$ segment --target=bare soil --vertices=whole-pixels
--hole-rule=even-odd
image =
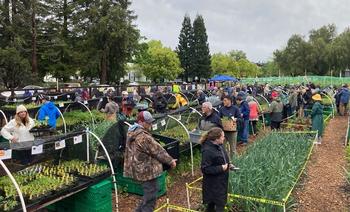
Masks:
[[[347,165],[345,149],[344,145],[348,121],[347,117],[339,116],[330,121],[325,130],[322,144],[316,146],[309,162],[307,166],[306,175],[303,177],[301,185],[293,192],[297,203],[296,211],[304,212],[335,211],[349,211],[349,193],[347,184],[344,169]]]

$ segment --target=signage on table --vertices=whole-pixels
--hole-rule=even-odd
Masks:
[[[55,144],[55,150],[57,150],[65,148],[66,145],[65,140],[60,140],[62,141],[56,141]]]
[[[161,126],[165,126],[166,125],[166,121],[164,120],[165,119],[161,120]]]
[[[11,159],[12,157],[12,150],[10,149],[8,150],[0,150],[0,160],[2,160]]]
[[[78,135],[79,136],[75,136],[73,139],[74,144],[77,144],[82,143],[82,135]]]
[[[31,154],[33,155],[42,154],[43,152],[43,145],[42,144],[37,146],[32,146]]]
[[[54,99],[57,100],[59,98],[56,96],[54,96]]]
[[[157,124],[153,124],[152,127],[153,130],[157,130],[158,128]]]

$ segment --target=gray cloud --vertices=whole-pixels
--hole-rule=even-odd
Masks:
[[[226,52],[235,49],[242,50],[247,53],[248,58],[254,61],[265,61],[272,57],[273,51],[286,45],[287,41],[292,34],[300,34],[307,37],[309,31],[327,24],[335,23],[339,33],[349,26],[348,19],[348,15],[350,12],[350,1],[346,0],[329,1],[325,0],[305,0],[301,1],[283,0],[136,0],[132,2],[132,8],[138,16],[136,23],[142,34],[149,39],[154,39],[161,40],[163,44],[174,49],[178,43],[178,38],[183,18],[186,13],[190,15],[192,22],[197,14],[201,14],[205,20],[211,53],[222,52]]]

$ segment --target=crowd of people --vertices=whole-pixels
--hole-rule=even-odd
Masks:
[[[318,131],[318,145],[322,142],[324,108],[322,104],[322,96],[326,91],[310,83],[305,85],[293,86],[277,86],[273,87],[267,84],[263,85],[237,85],[223,86],[219,88],[211,86],[209,91],[199,89],[194,92],[195,100],[200,106],[202,115],[196,128],[204,132],[200,141],[202,158],[201,169],[203,176],[203,203],[207,205],[207,211],[224,211],[227,199],[228,177],[230,170],[235,169],[231,159],[237,152],[237,145],[248,145],[249,127],[251,127],[254,137],[258,132],[257,123],[262,112],[270,114],[270,124],[271,130],[279,130],[282,121],[293,114],[301,118],[310,117],[312,121],[312,130]],[[137,109],[136,122],[128,130],[124,156],[124,166],[123,173],[125,177],[130,177],[141,182],[144,194],[143,199],[135,211],[145,212],[153,211],[156,204],[158,187],[156,178],[162,173],[162,164],[167,164],[172,168],[176,167],[176,162],[152,136],[151,131],[154,120],[152,113],[165,113],[170,109],[187,107],[190,103],[186,97],[181,94],[182,89],[177,83],[162,90],[152,86],[147,93],[144,86],[137,89],[122,91],[119,103],[115,89],[106,89],[101,95],[93,90],[91,98],[107,96],[107,103],[100,111],[106,113],[106,120],[120,120],[131,115]],[[27,109],[22,105],[17,107],[15,118],[3,127],[1,131],[2,136],[12,142],[28,141],[34,139],[29,130],[34,127],[34,121],[29,117]],[[39,95],[41,106],[38,115],[38,120],[46,120],[50,127],[56,128],[56,120],[60,115],[58,110],[48,97]],[[334,89],[336,104],[339,115],[346,115],[350,94],[347,84],[338,89]],[[270,101],[267,111],[261,111],[256,99],[258,95]],[[85,88],[81,94],[77,93],[75,97],[77,101],[90,99],[90,94]],[[170,105],[169,100],[166,96],[169,92],[175,101]]]
[[[247,145],[250,125],[254,135],[258,134],[257,123],[262,112],[267,112],[270,116],[270,124],[271,130],[279,130],[282,121],[289,116],[293,114],[301,118],[310,118],[312,122],[311,129],[318,132],[318,139],[317,144],[320,144],[323,131],[323,113],[322,96],[325,91],[310,83],[310,84],[298,86],[288,86],[284,87],[280,86],[273,88],[267,84],[263,85],[225,87],[212,89],[210,98],[206,96],[204,90],[197,90],[196,93],[197,100],[201,107],[202,116],[199,121],[197,128],[206,132],[202,135],[201,142],[201,152],[202,156],[201,169],[203,176],[202,188],[203,202],[206,206],[206,211],[223,211],[227,201],[227,195],[229,171],[235,169],[232,161],[232,157],[236,152],[238,144]],[[337,109],[340,115],[345,115],[350,93],[346,84],[341,88],[336,90],[334,96],[337,101]],[[155,204],[155,193],[149,194],[150,189],[147,185],[151,184],[155,180],[152,177],[152,182],[147,181],[142,181],[144,190],[149,196],[144,196],[143,200],[136,211],[153,211]],[[150,151],[148,156],[159,161],[159,163],[165,163],[169,164],[172,160],[165,153],[164,150],[159,150],[160,155],[166,155],[161,157],[155,154]],[[267,111],[261,111],[255,97],[260,94],[271,102],[268,107]],[[130,169],[130,167],[136,168],[140,163],[129,164],[125,163],[124,168]],[[129,131],[142,125],[144,119],[139,119],[137,126],[132,126]],[[227,127],[227,121],[232,122],[232,128]],[[127,158],[132,158],[136,155],[128,153]],[[136,144],[128,140],[127,146]],[[146,151],[136,148],[134,150],[144,152]],[[158,92],[156,98],[161,98]],[[130,139],[134,140],[131,134]],[[161,148],[154,143],[158,148]]]

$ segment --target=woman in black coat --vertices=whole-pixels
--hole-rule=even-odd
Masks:
[[[202,192],[203,200],[203,204],[207,204],[207,212],[223,212],[227,201],[228,183],[229,171],[230,165],[228,156],[223,146],[223,144],[225,137],[222,128],[214,127],[207,132],[201,139],[202,146],[201,149],[202,155],[201,168],[203,175]]]

